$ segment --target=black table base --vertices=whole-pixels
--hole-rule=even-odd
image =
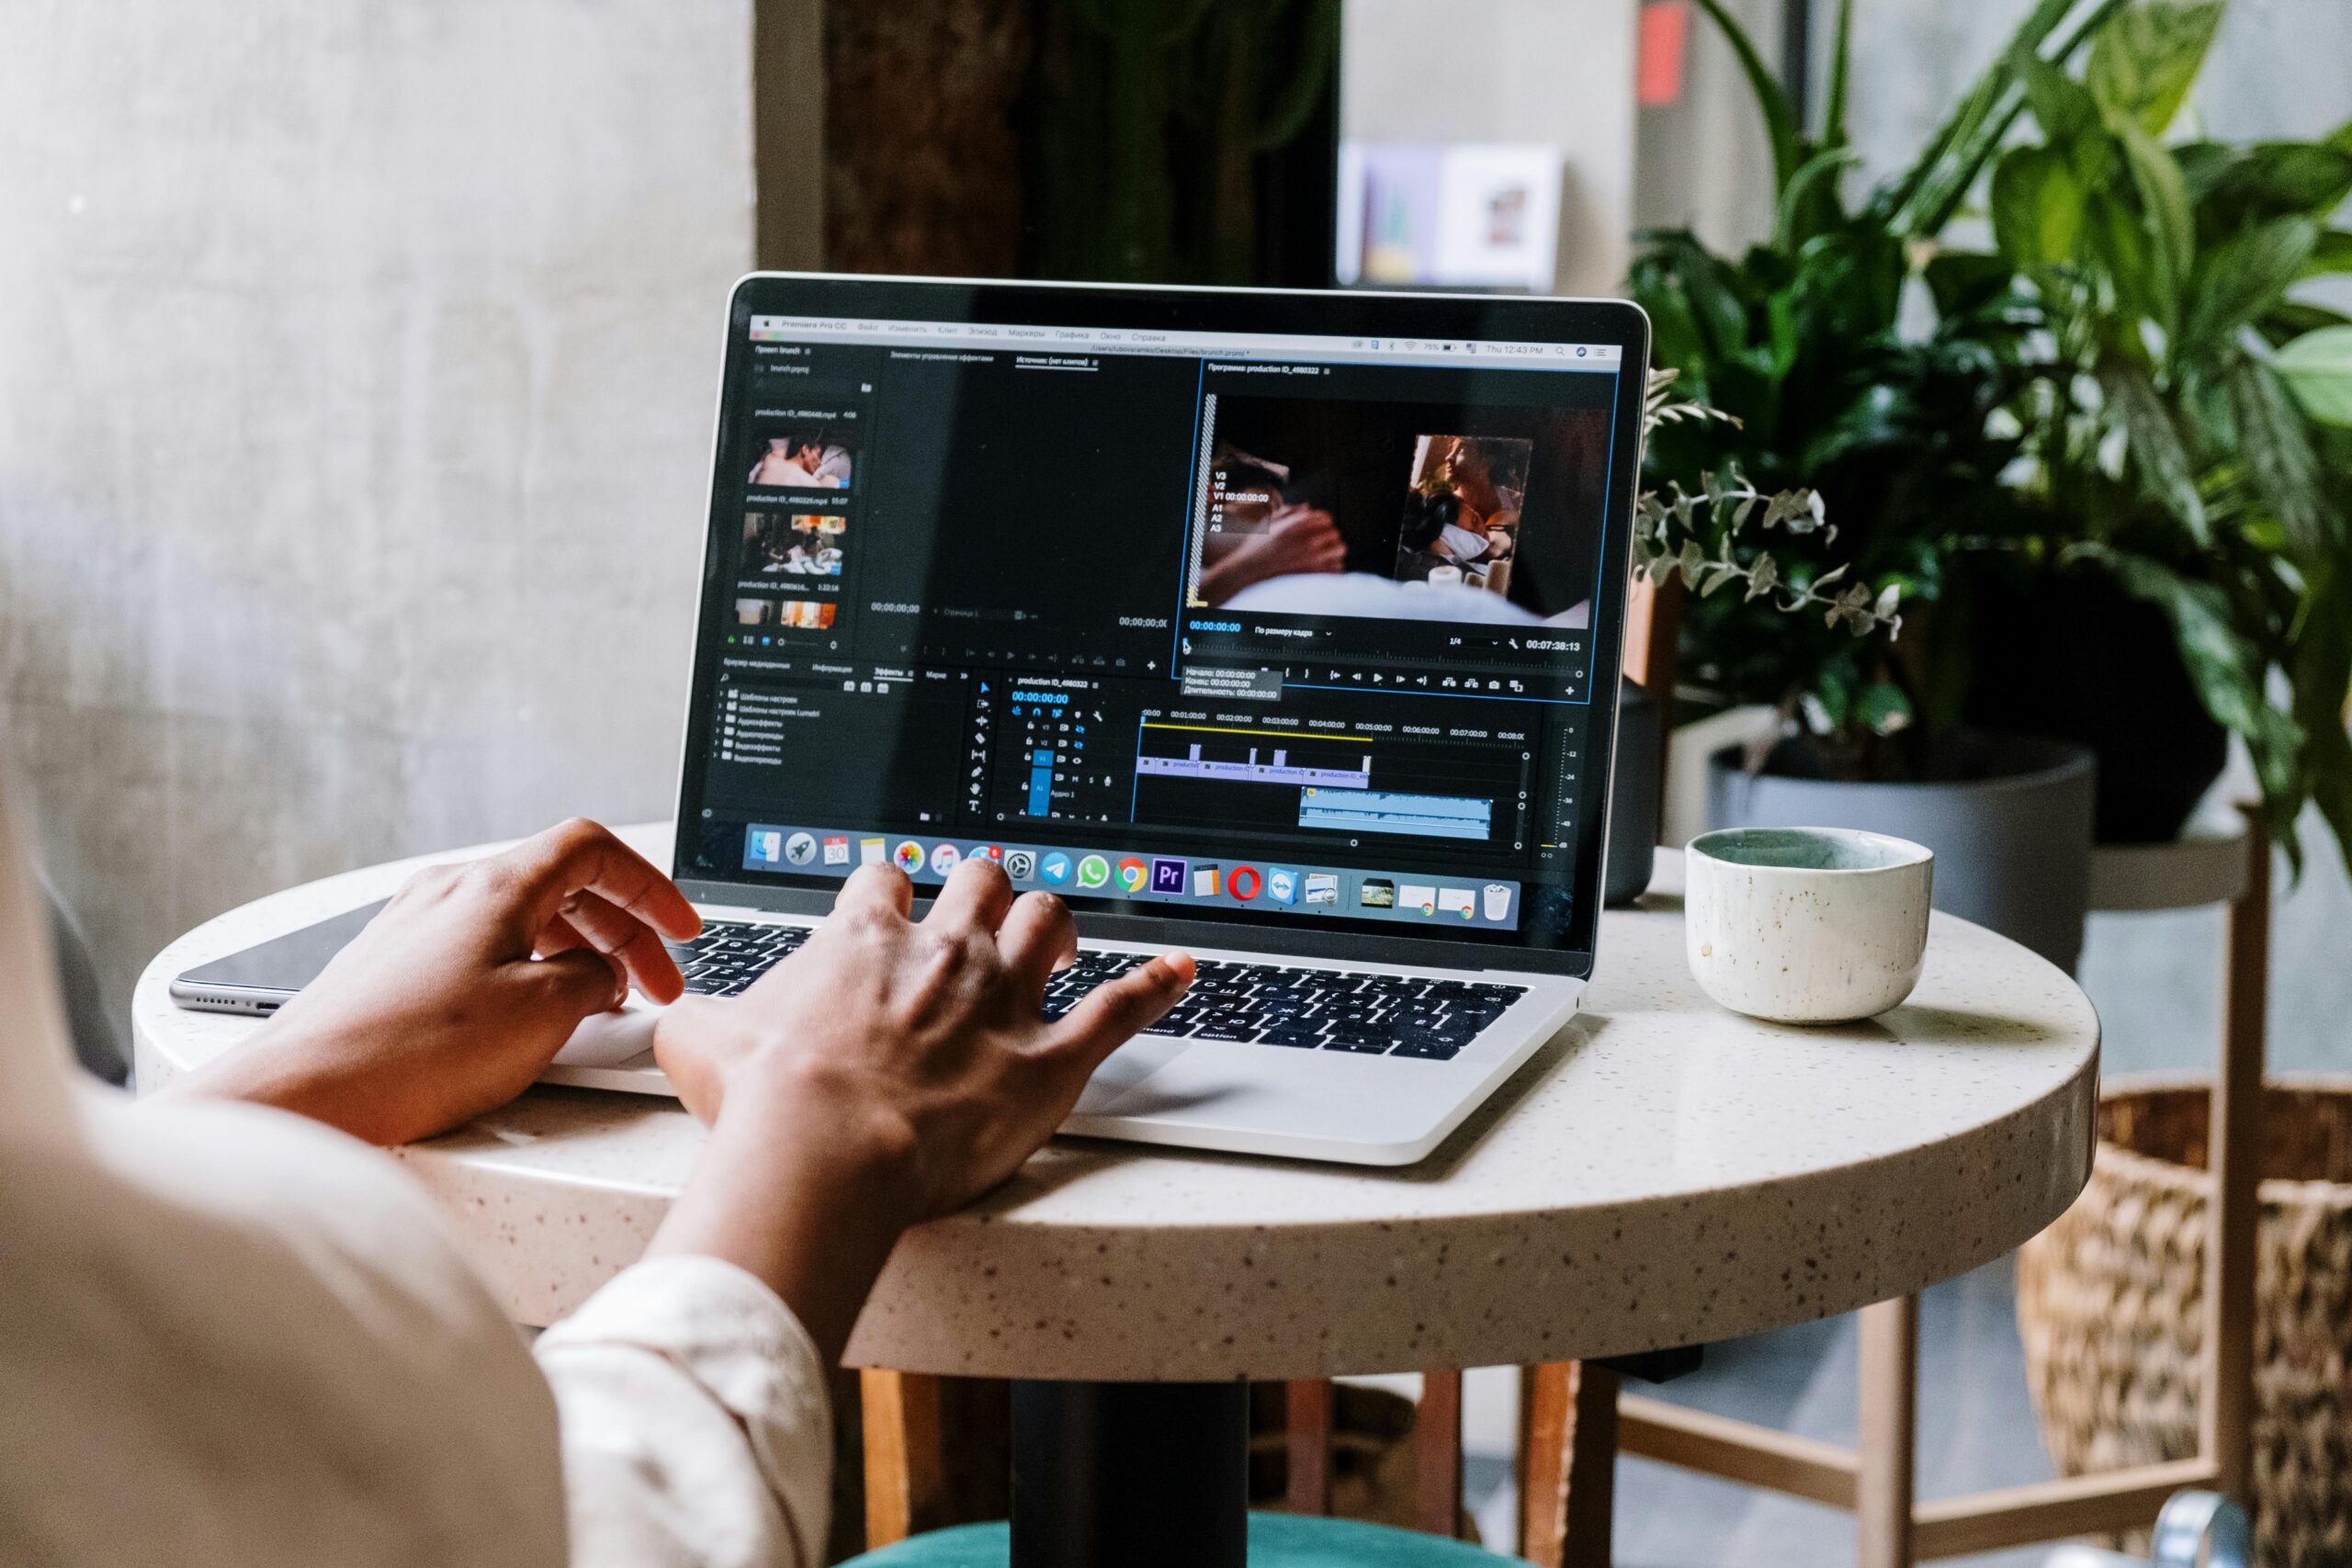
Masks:
[[[1246,1568],[1249,1408],[1247,1383],[1103,1383],[1016,1381],[1012,1389],[1012,1481],[1011,1568]]]

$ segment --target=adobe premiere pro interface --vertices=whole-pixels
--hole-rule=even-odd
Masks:
[[[966,856],[996,859],[1020,886],[1242,921],[1315,920],[1515,944],[1555,943],[1567,929],[1579,837],[1578,784],[1592,750],[1595,608],[1626,539],[1607,526],[1620,351],[1611,345],[1277,336],[751,315],[733,363],[689,741],[684,875],[818,887],[882,860],[934,886]]]

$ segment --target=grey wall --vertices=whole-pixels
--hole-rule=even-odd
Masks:
[[[116,1005],[151,952],[194,921],[276,886],[383,857],[522,831],[575,810],[627,820],[665,814],[673,777],[724,295],[752,255],[750,0],[677,6],[663,0],[17,0],[0,47],[0,754],[28,777],[49,867],[88,922]]]

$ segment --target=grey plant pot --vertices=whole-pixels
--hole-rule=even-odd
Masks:
[[[2095,803],[2095,761],[2089,750],[2068,742],[2019,737],[1976,737],[1968,741],[1970,765],[1952,782],[1874,784],[1745,773],[1737,749],[1727,749],[1710,759],[1709,818],[1712,826],[1841,827],[1879,831],[1921,843],[1935,852],[1933,907],[2002,932],[2072,973],[2080,954],[2086,912]]]

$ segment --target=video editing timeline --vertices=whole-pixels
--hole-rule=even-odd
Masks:
[[[1521,369],[1494,344],[1374,355],[1326,341],[1081,342],[1117,334],[940,323],[796,323],[755,317],[723,450],[709,578],[720,632],[697,722],[703,868],[806,879],[847,874],[878,839],[899,864],[989,851],[1051,887],[1050,857],[1067,857],[1074,894],[1184,899],[1367,920],[1419,917],[1422,905],[1495,930],[1562,927],[1578,838],[1572,787],[1585,731],[1590,611],[1600,580],[1613,362]],[[1310,872],[1323,898],[1261,897],[1273,873],[1302,895]],[[1162,863],[1186,865],[1182,892],[1158,884]],[[1486,349],[1504,366],[1446,360]],[[784,854],[801,833],[821,852]],[[1565,357],[1570,345],[1515,345]]]

